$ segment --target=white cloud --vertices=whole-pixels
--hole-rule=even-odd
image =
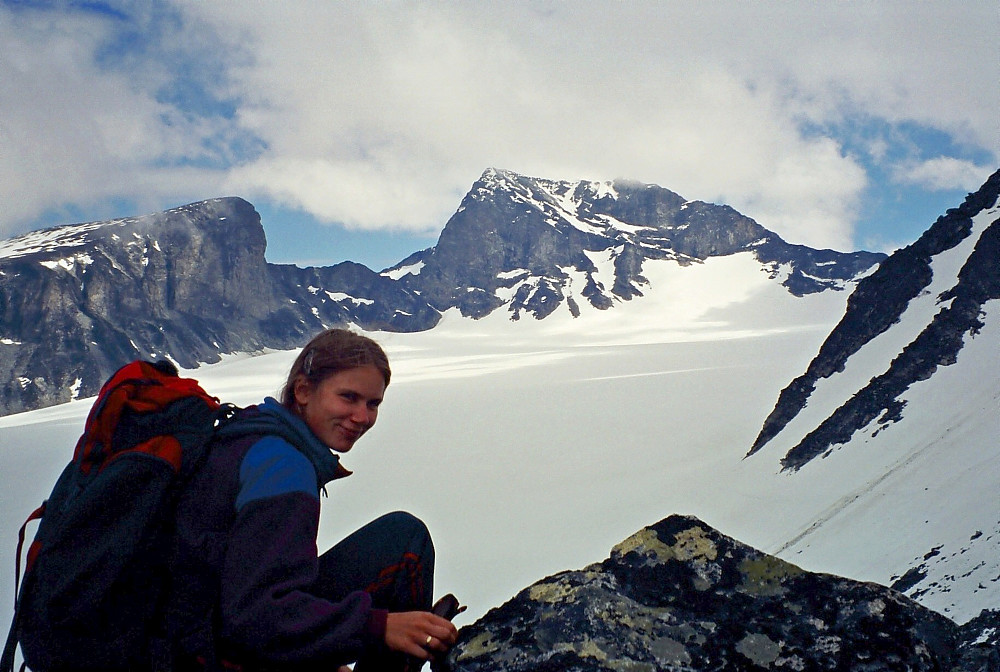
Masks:
[[[400,173],[364,162],[334,161],[319,157],[307,158],[287,157],[262,160],[231,170],[224,186],[226,193],[260,194],[284,205],[309,212],[321,221],[342,223],[352,229],[382,229],[405,228],[430,233],[436,232],[458,204],[456,198],[436,200],[440,190],[437,173],[425,174]]]
[[[0,91],[0,199],[4,204],[4,218],[0,230],[15,228],[21,221],[69,204],[95,204],[107,198],[132,198],[142,207],[158,208],[169,198],[209,188],[220,180],[211,171],[187,165],[205,154],[201,141],[221,131],[209,121],[188,116],[156,99],[155,90],[164,80],[159,72],[146,67],[136,70],[101,69],[95,62],[95,54],[109,38],[109,23],[86,14],[60,14],[29,11],[15,12],[0,7],[0,57],[5,79]]]
[[[949,133],[960,143],[996,155],[995,110],[1000,109],[994,41],[998,20],[992,3],[774,4],[688,2],[568,5],[548,2],[355,4],[288,0],[282,3],[176,0],[177,27],[152,32],[153,47],[116,71],[96,67],[93,56],[113,28],[112,22],[54,14],[47,25],[0,22],[2,58],[27,64],[0,96],[0,132],[15,139],[0,161],[0,199],[17,203],[5,218],[28,217],[58,202],[96,201],[113,196],[159,200],[232,194],[267,197],[353,227],[427,230],[442,226],[474,179],[490,165],[554,179],[610,179],[625,177],[660,184],[690,199],[725,201],[795,243],[846,249],[851,245],[858,201],[868,182],[861,162],[825,129],[857,118],[921,124]],[[189,47],[210,68],[221,72],[212,94],[235,101],[231,117],[195,114],[155,93],[179,75],[155,65]],[[258,153],[226,148],[260,141]]]
[[[850,246],[849,205],[861,183],[854,160],[837,154],[835,144],[801,137],[792,109],[771,89],[751,86],[717,58],[698,55],[698,41],[670,22],[647,25],[642,15],[631,15],[628,25],[609,25],[587,10],[524,18],[519,12],[463,6],[394,6],[389,10],[324,5],[318,13],[302,3],[264,6],[238,15],[236,29],[252,36],[256,62],[236,75],[253,98],[240,120],[266,141],[269,150],[259,161],[231,172],[228,189],[265,193],[329,220],[370,228],[393,226],[425,229],[443,223],[473,179],[489,165],[557,179],[610,179],[628,177],[661,184],[690,198],[725,201],[739,208],[761,205],[756,215],[794,241],[824,246]],[[192,5],[192,11],[211,12],[213,22],[234,21],[232,7],[224,3]]]
[[[936,157],[936,158],[920,162],[913,162],[897,167],[894,173],[894,180],[904,184],[917,185],[930,190],[943,190],[960,189],[974,191],[988,178],[995,168],[977,165],[973,162],[960,160],[950,157]]]
[[[364,227],[439,227],[478,173],[490,165],[558,179],[609,179],[627,177],[660,184],[691,198],[725,200],[796,243],[850,249],[857,202],[868,181],[859,163],[830,138],[816,138],[802,131],[801,122],[835,123],[855,114],[932,123],[980,143],[993,141],[986,128],[995,115],[978,94],[965,90],[971,73],[985,87],[990,77],[964,71],[970,52],[958,58],[938,38],[959,38],[983,30],[933,2],[919,8],[884,3],[879,9],[850,7],[817,8],[813,3],[752,8],[740,3],[670,3],[604,6],[543,3],[368,6],[286,3],[235,13],[233,4],[192,2],[188,8],[220,26],[227,23],[252,36],[256,61],[240,74],[256,105],[241,119],[269,144],[267,156],[233,174],[230,185],[269,191],[324,218]],[[936,103],[942,89],[952,98],[947,106]]]

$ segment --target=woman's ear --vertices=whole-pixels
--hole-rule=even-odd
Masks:
[[[296,406],[303,406],[307,405],[311,395],[312,387],[308,379],[304,376],[300,375],[295,380],[293,386],[293,395]]]

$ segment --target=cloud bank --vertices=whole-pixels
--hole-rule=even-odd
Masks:
[[[608,180],[623,177],[660,184],[689,198],[728,203],[791,241],[818,247],[853,248],[859,202],[879,172],[896,184],[932,189],[974,189],[997,166],[1000,148],[995,119],[1000,100],[995,40],[1000,21],[993,2],[848,4],[700,2],[327,3],[172,0],[161,2],[88,4],[0,5],[0,51],[6,82],[0,89],[0,198],[5,204],[0,233],[8,233],[43,214],[124,200],[148,211],[185,201],[231,194],[273,201],[355,229],[439,230],[471,183],[490,165],[554,179]]]

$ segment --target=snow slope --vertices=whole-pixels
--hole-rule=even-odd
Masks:
[[[880,427],[875,421],[846,447],[833,452],[821,465],[802,468],[815,480],[830,478],[839,483],[854,482],[804,529],[778,547],[766,549],[804,566],[822,563],[834,572],[884,583],[903,574],[908,566],[922,566],[927,577],[908,593],[927,606],[963,621],[975,616],[981,608],[1000,608],[1000,446],[1000,300],[986,303],[985,328],[975,337],[968,336],[955,364],[940,368],[930,380],[918,382],[905,393],[904,421]],[[864,478],[854,477],[864,469]]]
[[[453,591],[471,607],[458,623],[470,622],[542,576],[605,558],[610,547],[641,527],[673,513],[693,514],[732,536],[810,569],[887,583],[940,546],[927,569],[928,579],[954,575],[948,589],[921,595],[922,601],[962,622],[999,602],[996,559],[1000,528],[996,494],[1000,480],[1000,451],[996,451],[1000,307],[991,305],[986,327],[945,374],[911,390],[907,419],[793,473],[781,473],[775,445],[743,459],[780,389],[804,369],[843,312],[848,292],[825,292],[796,299],[766,275],[747,252],[683,268],[671,262],[647,262],[642,271],[651,282],[647,295],[602,312],[585,306],[578,320],[561,310],[544,320],[509,321],[501,311],[475,322],[450,311],[435,330],[410,334],[373,334],[388,349],[394,374],[377,426],[343,461],[356,474],[332,487],[324,504],[320,544],[323,548],[380,513],[405,508],[424,518],[434,533],[438,552],[438,592]],[[13,550],[19,523],[47,493],[71,451],[89,404],[82,401],[0,419],[0,568],[0,620],[9,622],[13,590]],[[278,352],[256,357],[233,357],[195,372],[207,390],[227,400],[246,405],[276,392],[295,353]]]
[[[971,233],[956,246],[937,255],[931,260],[932,282],[911,300],[896,324],[870,341],[848,359],[843,370],[828,377],[819,379],[806,407],[780,432],[771,441],[772,447],[784,454],[818,426],[849,398],[867,385],[871,379],[886,372],[892,360],[907,346],[914,341],[946,304],[941,301],[940,296],[957,285],[959,272],[969,257],[983,233],[1000,215],[1000,205],[984,210],[974,217]]]

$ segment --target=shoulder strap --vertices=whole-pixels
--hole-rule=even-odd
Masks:
[[[40,519],[44,514],[46,504],[44,501],[37,509],[30,514],[21,527],[18,534],[18,540],[15,563],[15,577],[14,592],[15,598],[12,622],[0,662],[0,672],[13,672],[15,652],[20,635],[20,615],[18,593],[20,588],[21,568],[21,560],[27,525],[34,520]],[[33,558],[32,548],[29,548],[29,556],[26,562],[26,568],[31,566]]]
[[[13,672],[15,651],[20,634],[20,622],[18,610],[15,608],[14,615],[3,652],[0,658],[0,672]]]

